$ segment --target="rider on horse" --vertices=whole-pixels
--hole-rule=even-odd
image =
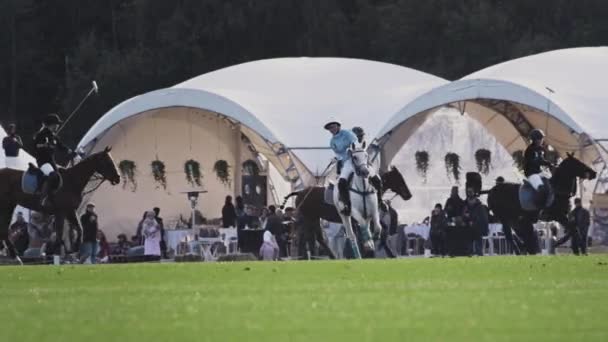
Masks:
[[[382,201],[382,181],[379,175],[377,174],[375,169],[371,168],[370,171],[369,181],[376,190],[378,199],[378,203],[383,212],[386,212],[387,210],[386,204]],[[352,129],[353,133],[357,136],[359,146],[363,146],[365,139],[365,133],[363,128],[357,126]],[[373,146],[375,149],[378,146],[374,145],[365,144],[365,146]]]
[[[332,136],[330,143],[330,148],[334,151],[337,164],[337,172],[339,176],[338,188],[340,200],[343,202],[344,206],[342,213],[345,215],[350,215],[351,204],[349,194],[348,178],[353,171],[353,166],[348,154],[348,150],[353,143],[357,143],[357,138],[354,133],[348,130],[341,130],[341,124],[337,119],[332,119],[324,125],[325,129],[331,132]]]
[[[535,129],[531,131],[530,136],[531,143],[524,152],[524,173],[528,181],[537,193],[537,202],[541,202],[544,191],[544,185],[542,177],[542,166],[553,167],[553,164],[545,159],[545,152],[544,141],[545,135],[543,131],[539,129]]]
[[[71,150],[62,143],[58,138],[56,134],[62,121],[57,114],[48,114],[44,120],[42,128],[35,134],[34,139],[35,148],[34,153],[38,167],[47,179],[43,181],[41,189],[42,206],[50,206],[52,203],[52,193],[59,184],[60,180],[55,159],[55,153],[57,149],[61,149],[71,155]]]

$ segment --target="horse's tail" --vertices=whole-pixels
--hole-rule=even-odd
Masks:
[[[292,196],[297,196],[300,192],[301,191],[296,191],[289,194],[284,197],[284,200],[281,206],[280,207],[281,210],[284,210],[286,204],[289,198],[294,197]]]

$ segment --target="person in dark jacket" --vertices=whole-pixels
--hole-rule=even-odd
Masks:
[[[22,148],[23,150],[23,143],[21,137],[17,133],[16,125],[11,123],[8,127],[7,133],[8,135],[3,139],[2,144],[5,154],[6,158],[15,158],[19,157],[19,153]]]
[[[28,248],[29,243],[28,224],[25,220],[22,212],[18,212],[16,221],[10,226],[9,233],[9,238],[13,243],[16,249],[19,256],[22,256],[24,251]]]
[[[530,136],[531,144],[526,149],[524,155],[524,174],[531,186],[535,189],[537,194],[536,198],[537,206],[542,207],[544,185],[542,177],[542,167],[551,167],[554,165],[545,159],[545,154],[544,139],[545,135],[543,131],[539,129],[535,129],[531,131]]]
[[[462,216],[464,205],[464,201],[459,196],[459,190],[457,186],[453,186],[451,190],[451,195],[446,202],[444,206],[448,221],[451,221],[458,217]]]
[[[440,255],[443,256],[447,255],[446,235],[447,223],[447,217],[440,203],[436,204],[431,216],[430,225],[431,253],[436,256]]]
[[[236,210],[232,202],[232,197],[230,196],[226,196],[225,201],[225,203],[222,209],[222,228],[236,227],[236,220],[237,216],[236,214]]]
[[[96,259],[98,246],[97,242],[98,222],[98,217],[95,211],[95,207],[93,203],[88,203],[86,207],[86,212],[82,215],[80,219],[83,230],[83,240],[80,251],[80,260],[83,264],[90,256],[91,263],[94,264],[96,263]]]
[[[165,239],[165,232],[163,219],[159,216],[160,212],[160,208],[156,207],[152,209],[155,214],[155,219],[159,226],[160,230],[160,246],[161,254],[162,258],[167,258],[167,247]]]
[[[489,228],[488,211],[475,194],[475,190],[469,188],[466,190],[467,196],[462,217],[465,224],[472,232],[473,240],[472,247],[473,253],[479,256],[483,256],[483,237],[489,234]]]
[[[285,234],[286,230],[283,223],[283,219],[282,214],[278,213],[275,207],[271,205],[269,208],[269,212],[265,226],[265,230],[267,230],[274,236],[279,247],[279,257],[287,257],[287,240]]]
[[[574,202],[576,207],[568,214],[569,221],[566,227],[566,235],[556,242],[555,247],[559,246],[571,239],[571,247],[574,254],[578,255],[580,247],[580,253],[586,255],[587,253],[588,232],[590,225],[590,214],[588,210],[582,207],[582,202],[580,198],[576,198]]]
[[[55,154],[57,150],[62,150],[69,154],[73,152],[60,141],[56,134],[62,122],[58,115],[54,114],[50,114],[44,119],[42,128],[34,135],[34,156],[40,170],[47,178],[43,182],[41,190],[42,205],[48,207],[52,205],[53,199],[53,192],[59,184],[59,176],[57,173],[57,166],[55,158]]]

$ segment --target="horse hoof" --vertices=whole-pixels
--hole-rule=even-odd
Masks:
[[[363,245],[364,249],[366,252],[375,251],[375,246],[374,242],[370,240],[370,241],[365,242]]]
[[[20,266],[23,266],[24,265],[22,261],[18,255],[17,257],[16,255],[15,260]]]

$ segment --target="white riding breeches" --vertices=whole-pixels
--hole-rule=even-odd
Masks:
[[[47,163],[40,167],[40,169],[45,176],[49,176],[51,173],[55,171],[52,166],[51,164]]]
[[[340,175],[339,174],[339,179],[348,179],[349,175],[354,172],[354,168],[352,162],[350,158],[349,158],[345,160],[344,160]]]
[[[539,187],[543,185],[544,185],[542,177],[542,174],[538,173],[540,174],[535,174],[531,175],[528,177],[528,181],[534,189],[534,190],[538,190]]]

